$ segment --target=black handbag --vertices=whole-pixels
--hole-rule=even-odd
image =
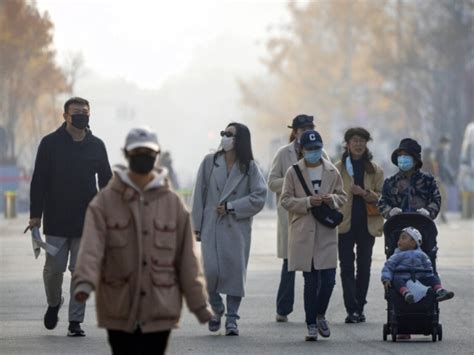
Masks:
[[[343,214],[336,210],[330,207],[330,206],[323,202],[320,206],[315,206],[311,207],[311,211],[314,218],[322,224],[330,228],[335,228],[342,222],[343,218]],[[296,164],[292,166],[295,170],[299,180],[307,196],[312,196],[311,192],[307,186],[299,166]]]

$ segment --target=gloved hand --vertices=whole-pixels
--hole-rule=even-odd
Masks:
[[[430,215],[429,211],[424,208],[419,208],[421,209],[417,209],[416,211],[421,214],[427,217],[431,216]]]
[[[393,208],[389,211],[389,216],[391,217],[395,215],[400,214],[402,211],[403,210],[397,207],[395,207]]]

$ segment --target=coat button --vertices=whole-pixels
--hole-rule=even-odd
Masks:
[[[144,206],[148,206],[149,204],[148,200],[147,202],[146,200],[144,203]]]
[[[143,236],[144,234],[145,236],[148,235],[148,231],[146,230],[144,230],[143,232]]]
[[[232,194],[235,195],[238,193],[235,191],[233,191]]]
[[[147,266],[147,261],[145,260],[143,260],[142,264],[143,266]]]
[[[142,297],[145,296],[146,296],[146,292],[145,291],[141,291],[140,294]]]

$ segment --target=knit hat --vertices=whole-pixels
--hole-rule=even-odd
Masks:
[[[411,236],[415,241],[417,243],[418,247],[420,247],[422,243],[422,236],[420,232],[415,228],[411,227],[407,227],[403,229],[402,232],[404,232]]]
[[[423,165],[421,155],[421,147],[417,141],[413,139],[409,138],[405,138],[400,141],[399,147],[393,151],[391,158],[392,163],[397,166],[398,166],[398,155],[401,150],[405,151],[410,155],[417,161],[420,168]]]

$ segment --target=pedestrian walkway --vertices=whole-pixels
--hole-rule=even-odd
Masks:
[[[276,257],[276,221],[272,211],[266,211],[255,218],[251,255],[247,283],[247,296],[242,303],[240,326],[241,337],[227,337],[208,333],[206,326],[199,325],[193,315],[184,310],[181,328],[172,333],[169,354],[367,354],[473,354],[474,344],[472,337],[474,300],[473,271],[474,249],[474,221],[461,220],[455,215],[450,216],[451,225],[439,225],[439,269],[445,286],[456,293],[456,298],[441,305],[441,320],[444,332],[443,342],[433,344],[430,337],[417,336],[410,344],[382,342],[382,325],[386,317],[383,290],[380,280],[380,270],[385,259],[383,252],[383,241],[380,237],[375,244],[371,284],[368,296],[369,303],[366,309],[367,323],[348,325],[344,324],[345,315],[338,271],[337,283],[327,316],[331,327],[331,337],[314,343],[303,342],[306,333],[302,300],[302,276],[297,276],[295,310],[287,324],[275,322],[275,296],[278,284],[281,262]],[[44,263],[44,252],[36,261],[33,255],[29,235],[22,234],[27,222],[27,215],[21,215],[15,220],[7,221],[0,218],[0,355],[33,354],[92,355],[109,353],[105,331],[96,327],[94,301],[88,303],[84,328],[87,334],[85,338],[67,338],[67,307],[61,308],[59,324],[55,330],[49,331],[44,328],[42,318],[47,307],[42,282],[42,267]],[[64,292],[67,301],[70,293],[65,287]],[[69,284],[69,276],[65,276],[64,285]]]

